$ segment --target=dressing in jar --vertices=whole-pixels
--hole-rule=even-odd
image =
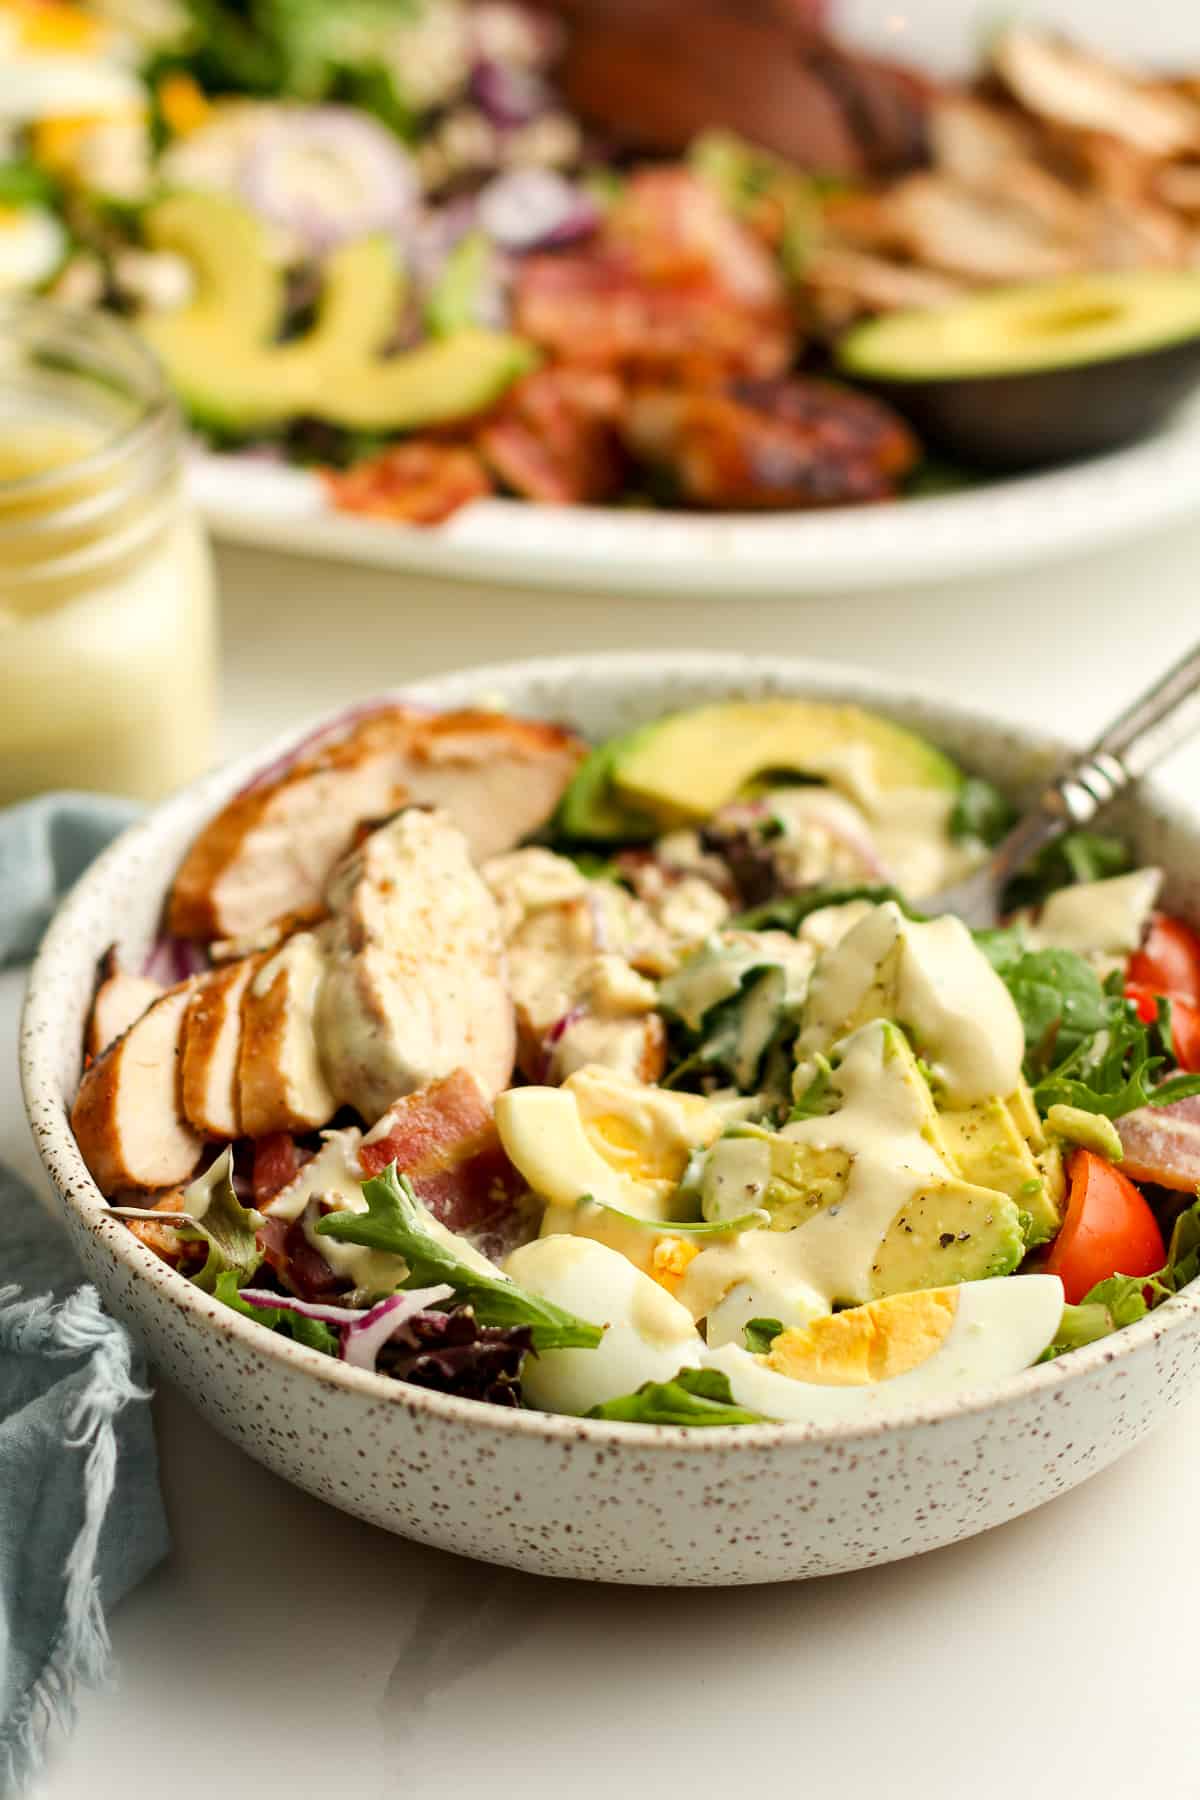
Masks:
[[[153,800],[202,771],[212,756],[216,688],[215,600],[207,545],[184,496],[180,418],[153,358],[133,332],[114,319],[33,301],[0,305],[0,805],[53,788],[92,789]]]

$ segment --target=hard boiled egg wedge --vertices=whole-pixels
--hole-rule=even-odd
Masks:
[[[40,207],[9,208],[0,206],[0,294],[28,292],[49,279],[59,267],[66,249],[66,237],[63,227],[50,212]]]
[[[525,1087],[502,1093],[496,1104],[496,1123],[507,1154],[535,1193],[555,1208],[572,1208],[585,1195],[602,1205],[650,1218],[665,1218],[691,1149],[715,1142],[727,1120],[721,1110],[696,1096],[676,1094],[631,1080],[611,1071],[590,1066],[572,1075],[561,1088]]]
[[[504,1270],[519,1286],[606,1328],[597,1348],[544,1351],[526,1360],[522,1378],[524,1397],[531,1406],[545,1411],[581,1415],[596,1405],[632,1392],[647,1381],[668,1381],[683,1368],[700,1364],[705,1346],[686,1308],[617,1251],[589,1239],[561,1235],[540,1238],[512,1253]]]
[[[986,1385],[1029,1367],[1054,1339],[1063,1311],[1063,1287],[1056,1276],[1034,1275],[986,1279],[951,1287],[899,1294],[785,1330],[762,1358],[730,1342],[706,1351],[704,1362],[727,1374],[735,1401],[775,1421],[854,1425],[880,1416],[891,1409]]]
[[[121,112],[144,101],[144,87],[130,65],[134,49],[104,20],[63,0],[0,0],[0,120],[28,121],[51,118],[106,115]]]

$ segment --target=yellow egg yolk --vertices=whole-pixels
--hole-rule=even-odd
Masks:
[[[836,1314],[817,1318],[804,1328],[789,1328],[776,1337],[763,1361],[774,1371],[797,1380],[827,1386],[863,1386],[897,1377],[925,1362],[945,1342],[958,1310],[959,1292],[955,1287],[889,1296]]]

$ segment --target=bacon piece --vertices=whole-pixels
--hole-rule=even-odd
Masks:
[[[468,710],[436,714],[391,704],[368,715],[267,780],[239,794],[200,832],[178,871],[168,904],[169,928],[179,936],[205,940],[244,937],[289,914],[319,906],[327,878],[364,820],[380,820],[406,805],[444,806],[467,836],[474,856],[481,860],[517,842],[550,816],[587,746],[557,725]]]
[[[1119,1118],[1116,1123],[1125,1153],[1120,1169],[1133,1180],[1148,1182],[1177,1191],[1193,1192],[1200,1183],[1200,1096],[1192,1096],[1161,1107],[1145,1107]]]
[[[614,253],[602,250],[529,256],[522,261],[514,286],[516,328],[565,363],[680,380],[692,385],[736,373],[764,377],[784,372],[793,358],[794,334],[786,315],[741,305],[713,283],[700,280],[655,284]]]
[[[449,1229],[494,1241],[503,1239],[525,1185],[502,1148],[491,1110],[475,1077],[465,1069],[458,1070],[395,1103],[359,1146],[359,1161],[365,1177],[378,1174],[394,1160],[399,1171],[407,1176],[421,1201]]]
[[[174,1268],[185,1262],[203,1262],[207,1253],[207,1246],[182,1237],[178,1229],[144,1220],[125,1220],[126,1226],[144,1245]],[[152,1210],[168,1214],[177,1214],[183,1211],[183,1190],[180,1186],[154,1200]],[[113,1197],[113,1205],[144,1206],[147,1196],[143,1193],[135,1191]]]
[[[493,485],[481,459],[472,449],[462,445],[416,439],[402,443],[355,464],[347,470],[323,469],[319,472],[329,498],[338,510],[417,525],[438,525],[473,500],[490,494]]]
[[[510,390],[496,415],[479,429],[477,441],[483,456],[508,488],[529,499],[549,504],[599,503],[620,493],[624,459],[615,426],[624,399],[619,382],[605,371],[564,367],[542,369],[524,378]]]
[[[290,1132],[278,1131],[255,1140],[252,1174],[252,1187],[255,1206],[261,1209],[266,1203],[290,1184],[308,1157],[299,1147]]]
[[[815,507],[880,500],[895,494],[897,481],[917,460],[918,444],[902,421],[878,400],[819,381],[794,379],[767,383],[744,383],[725,393],[683,392],[666,388],[642,388],[632,398],[626,418],[626,438],[638,458],[671,474],[686,501],[709,508],[762,509]]]
[[[268,1217],[256,1233],[256,1241],[264,1259],[277,1275],[285,1288],[301,1299],[314,1300],[327,1299],[346,1286],[344,1278],[337,1275],[308,1241],[301,1221],[288,1222],[282,1219]]]

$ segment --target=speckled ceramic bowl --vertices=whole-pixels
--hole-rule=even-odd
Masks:
[[[151,1357],[226,1435],[289,1480],[339,1507],[391,1530],[461,1553],[546,1574],[653,1584],[736,1584],[822,1575],[919,1553],[1002,1523],[1064,1492],[1135,1445],[1176,1403],[1200,1367],[1200,1294],[1188,1291],[1120,1335],[993,1387],[851,1430],[774,1425],[695,1433],[519,1413],[430,1393],[344,1367],[266,1331],[210,1299],[152,1255],[111,1216],[79,1157],[66,1118],[80,1071],[82,1028],[98,956],[114,941],[134,960],[153,934],[165,887],[196,828],[281,745],[194,785],[120,838],[86,875],[57,915],[33,971],[23,1026],[22,1071],[31,1125],[80,1257],[110,1308],[143,1338]],[[409,690],[410,697],[442,707],[502,694],[515,711],[570,720],[596,737],[675,708],[733,694],[810,693],[856,699],[890,712],[1018,793],[1055,759],[1059,747],[931,699],[898,694],[858,673],[778,658],[661,654],[547,660],[456,674]],[[1171,907],[1200,918],[1200,828],[1150,791],[1128,802],[1122,822],[1142,857],[1167,867]]]

